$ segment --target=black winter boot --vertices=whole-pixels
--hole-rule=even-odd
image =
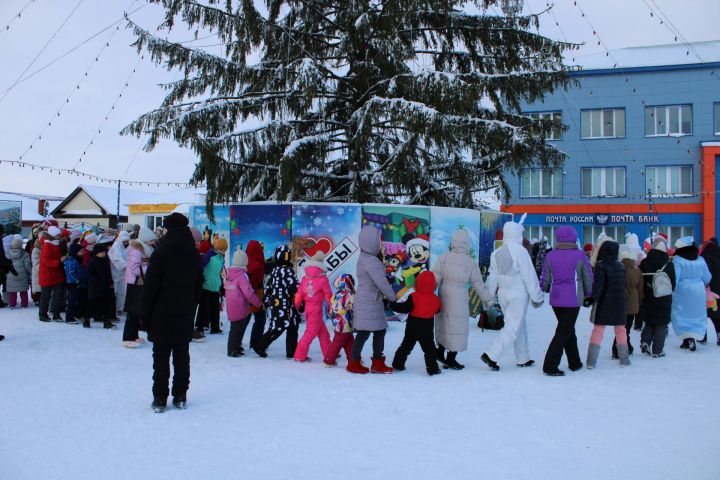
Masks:
[[[86,317],[84,317],[82,321],[82,326],[85,328],[91,328],[90,318]]]
[[[483,353],[481,357],[481,360],[488,365],[489,368],[493,371],[499,371],[500,369],[499,365],[494,361],[485,353]]]
[[[163,397],[154,397],[154,399],[151,405],[152,408],[155,413],[162,413],[166,411],[167,402],[167,398]]]
[[[433,365],[435,366],[432,365],[426,368],[428,375],[433,376],[441,373],[441,370],[437,364]]]
[[[689,349],[690,345],[690,339],[686,339],[688,338],[685,339],[684,338],[680,347],[682,349]]]
[[[107,320],[104,320],[103,327],[105,329],[117,329],[116,325],[109,319],[105,319]]]
[[[461,364],[456,361],[457,352],[448,351],[446,359],[444,363],[444,368],[448,368],[454,370],[461,370],[465,368],[465,366]]]
[[[50,317],[46,314],[40,314],[39,316],[39,320],[43,322],[50,322]]]
[[[696,351],[696,342],[695,340],[691,338],[692,339],[687,339],[689,340],[688,347],[689,351]]]
[[[186,409],[186,405],[187,401],[185,395],[175,395],[173,398],[172,403],[175,408],[183,410]]]

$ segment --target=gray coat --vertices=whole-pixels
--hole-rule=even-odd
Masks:
[[[40,255],[41,252],[40,247],[42,242],[36,241],[31,256],[32,269],[31,278],[32,293],[41,293],[41,288],[39,282]]]
[[[14,267],[18,274],[17,277],[11,273],[8,273],[7,278],[7,292],[26,292],[29,287],[31,278],[32,268],[30,256],[23,250],[22,245],[18,248],[11,248],[9,251],[8,259],[12,261]]]
[[[458,230],[453,233],[451,240],[451,249],[440,257],[432,270],[436,278],[442,303],[442,308],[440,314],[436,316],[435,333],[437,342],[450,351],[461,352],[467,350],[469,330],[469,285],[476,291],[483,302],[490,302],[492,298],[482,279],[478,264],[470,255],[471,244],[469,235],[466,230]]]
[[[357,280],[358,284],[353,303],[354,316],[353,325],[356,330],[377,331],[388,328],[383,302],[383,296],[393,303],[397,300],[396,296],[385,276],[385,269],[382,262],[376,257],[381,250],[381,239],[380,232],[373,226],[364,226],[361,231],[359,237],[359,244],[361,251],[357,266]]]

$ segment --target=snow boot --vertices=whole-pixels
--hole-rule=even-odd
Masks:
[[[396,360],[395,359],[392,363],[392,368],[396,371],[402,371],[406,370],[405,364],[400,362]]]
[[[60,314],[59,313],[55,313],[52,318],[52,321],[58,322],[62,322],[64,321]]]
[[[192,337],[192,341],[197,343],[201,343],[205,341],[205,336],[203,332],[199,330],[195,330]]]
[[[527,362],[523,363],[516,364],[517,367],[530,367],[534,365],[535,361],[533,360],[528,360]]]
[[[91,328],[90,319],[86,317],[87,318],[83,318],[82,323],[83,327],[86,328]]]
[[[686,338],[685,340],[684,338],[680,347],[682,349],[689,349],[689,344],[690,346],[689,340],[691,339]]]
[[[695,339],[690,338],[689,340],[688,338],[688,350],[693,352],[696,351],[696,343]]]
[[[50,317],[46,314],[40,314],[39,317],[39,321],[46,322],[50,322]]]
[[[361,360],[348,359],[348,364],[346,370],[351,373],[361,374],[365,374],[369,373],[369,369],[361,364]]]
[[[294,361],[298,363],[307,363],[312,361],[312,358],[310,357],[306,357],[303,359],[297,359],[293,358]]]
[[[461,364],[456,361],[457,352],[449,351],[447,354],[446,360],[444,363],[444,368],[448,369],[457,370],[461,370],[465,368],[465,366]]]
[[[500,369],[499,365],[494,361],[485,353],[483,353],[481,357],[481,360],[493,371],[499,371]]]
[[[445,349],[440,343],[437,347],[437,358],[441,363],[445,364],[446,360],[445,353]],[[719,336],[719,342],[720,340],[720,334]]]
[[[327,368],[331,368],[337,366],[337,362],[336,361],[330,362],[323,360],[322,365]]]
[[[0,341],[4,340],[5,338],[5,336],[4,335],[0,335]]]
[[[116,325],[112,323],[112,321],[108,319],[104,321],[103,326],[104,329],[117,329]]]
[[[186,409],[186,405],[187,401],[185,395],[175,395],[173,398],[172,402],[173,406],[177,409],[183,410]]]
[[[167,403],[167,399],[163,397],[155,397],[151,405],[152,408],[155,413],[164,413],[166,410]]]
[[[544,371],[543,373],[548,376],[558,377],[559,376],[564,376],[565,374],[565,372],[559,369],[554,369],[556,370],[552,370]]]
[[[631,365],[629,357],[629,349],[627,344],[623,345],[619,344],[617,347],[619,359],[620,360],[619,365],[621,367],[626,367]]]
[[[586,362],[586,368],[591,369],[595,368],[599,354],[600,350],[600,345],[596,344],[590,343],[588,347],[588,352]]]
[[[582,369],[584,365],[581,363],[580,363],[577,365],[569,366],[569,369],[574,372],[578,371]]]
[[[651,353],[649,344],[645,342],[641,343],[641,351],[643,354],[650,355]]]
[[[262,358],[266,358],[268,356],[267,352],[263,349],[261,349],[257,346],[253,346],[252,349],[258,356]]]
[[[426,367],[426,372],[427,370],[428,375],[432,376],[437,375],[443,373],[437,364],[428,367]]]
[[[65,323],[68,324],[77,324],[79,323],[77,319],[75,318],[68,318],[70,319],[66,319]]]
[[[134,341],[123,341],[122,343],[124,347],[129,348],[135,348],[139,347],[139,344]]]
[[[666,356],[665,352],[663,351],[657,354],[651,354],[652,358],[661,358]]]
[[[238,351],[233,351],[229,353],[228,352],[228,357],[237,358],[244,356],[244,355],[242,352]]]
[[[393,368],[389,367],[385,364],[385,356],[378,359],[373,358],[372,361],[370,371],[371,373],[384,374],[389,374],[393,373]]]

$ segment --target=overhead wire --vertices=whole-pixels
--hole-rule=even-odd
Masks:
[[[17,19],[21,18],[22,14],[28,6],[29,6],[36,1],[34,0],[29,0],[20,10],[17,14],[14,15],[8,23],[1,28],[0,29],[0,33],[9,30],[11,26]]]

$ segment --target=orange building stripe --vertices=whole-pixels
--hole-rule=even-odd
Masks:
[[[715,236],[715,219],[716,213],[715,209],[716,197],[715,171],[716,155],[720,155],[720,147],[702,147],[702,151],[701,155],[702,161],[702,190],[701,199],[704,213],[702,221],[703,239],[708,239]]]

